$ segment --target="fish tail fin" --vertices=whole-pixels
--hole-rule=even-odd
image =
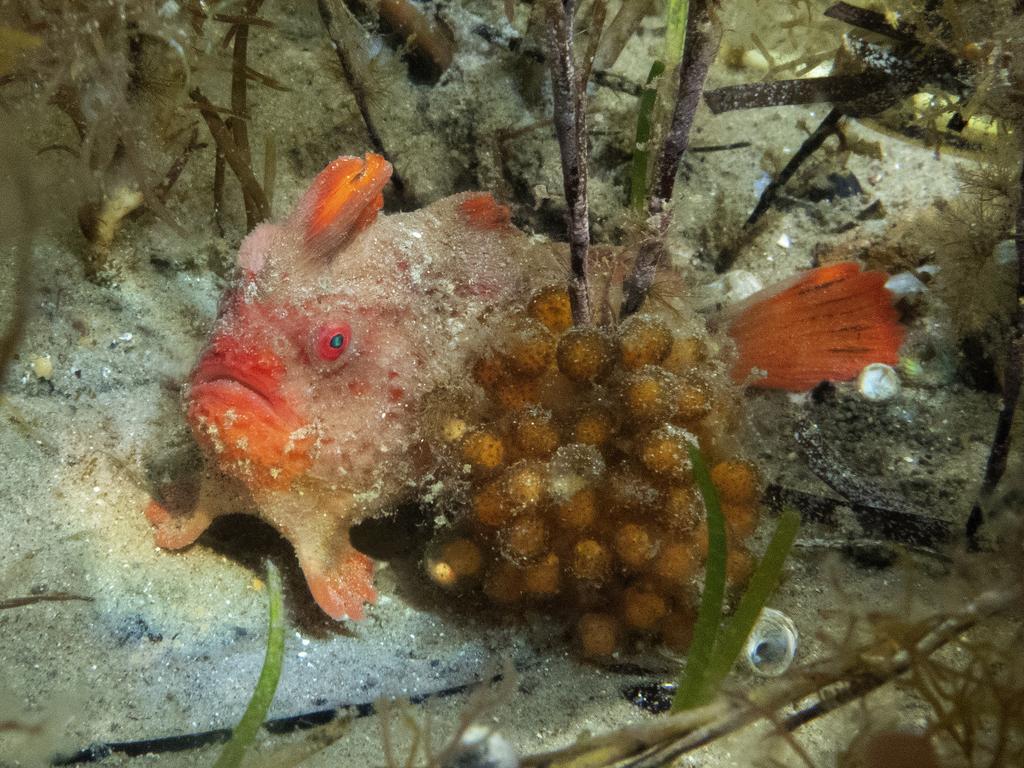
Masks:
[[[727,329],[737,346],[738,357],[732,369],[732,379],[755,387],[805,391],[825,380],[843,381],[854,377],[869,363],[896,364],[905,331],[892,304],[892,296],[884,286],[889,276],[879,271],[862,272],[857,263],[843,262],[814,269],[780,285],[760,291],[729,312]]]
[[[301,229],[305,251],[318,260],[328,261],[356,234],[372,224],[383,204],[382,190],[391,177],[392,167],[382,156],[368,152],[365,158],[342,156],[331,162],[318,175],[300,202],[293,217]]]

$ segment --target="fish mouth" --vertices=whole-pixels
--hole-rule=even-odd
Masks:
[[[186,397],[186,416],[197,441],[217,462],[221,469],[252,486],[282,487],[307,470],[311,462],[309,452],[313,439],[304,419],[291,407],[281,392],[280,383],[285,371],[283,363],[271,351],[245,348],[232,339],[216,338],[194,369]]]
[[[281,410],[292,411],[286,405],[276,386],[267,380],[267,376],[253,371],[234,367],[219,354],[207,354],[200,361],[191,378],[189,397],[192,402],[209,397],[217,397],[237,400],[249,409],[264,415],[270,420],[283,420]]]

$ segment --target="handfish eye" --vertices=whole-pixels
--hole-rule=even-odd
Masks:
[[[336,360],[345,352],[349,345],[351,336],[350,326],[346,323],[327,326],[321,329],[317,336],[315,347],[317,356],[321,359],[328,362]]]
[[[792,664],[797,652],[798,634],[795,624],[788,616],[774,609],[765,608],[752,631],[745,647],[744,654],[748,665],[752,671],[761,676],[772,677],[782,675]]]

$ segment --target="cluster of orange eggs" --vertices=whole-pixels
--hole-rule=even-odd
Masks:
[[[606,658],[635,638],[657,639],[673,650],[686,650],[694,617],[695,591],[708,546],[704,505],[692,475],[689,445],[700,445],[721,497],[729,534],[729,578],[734,582],[745,580],[752,562],[743,544],[758,523],[759,480],[751,464],[728,455],[728,436],[735,414],[735,394],[707,353],[706,340],[698,335],[673,333],[668,323],[654,314],[635,315],[614,328],[573,326],[566,290],[552,287],[534,293],[524,311],[507,322],[484,353],[472,362],[478,407],[446,397],[432,422],[431,440],[437,455],[446,456],[462,510],[431,546],[424,563],[433,582],[452,590],[479,589],[491,603],[510,608],[546,605],[574,619],[584,656]]]

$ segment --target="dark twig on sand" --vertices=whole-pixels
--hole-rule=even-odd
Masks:
[[[64,592],[54,592],[28,596],[0,599],[0,610],[4,610],[36,604],[44,602],[65,602],[72,601],[93,602],[95,598]]]
[[[345,29],[360,29],[358,22],[341,0],[318,0],[318,6],[321,18],[338,58],[342,73],[351,91],[371,142],[376,152],[385,157],[390,157],[386,150],[380,133],[369,109],[369,95],[364,80],[358,75],[354,62],[353,53],[350,49],[351,34],[346,34]],[[398,168],[393,168],[390,183],[405,207],[413,203]]]
[[[690,134],[708,70],[717,53],[722,32],[713,15],[719,0],[692,0],[689,7],[684,52],[677,71],[678,88],[670,125],[655,164],[651,189],[648,198],[648,235],[641,244],[632,270],[624,282],[624,296],[620,314],[625,317],[636,312],[643,303],[653,283],[658,268],[665,258],[665,238],[671,218],[668,206],[672,198],[676,177],[682,156],[689,147]]]
[[[569,291],[574,323],[578,325],[590,324],[592,311],[589,293],[589,271],[588,256],[590,241],[588,192],[588,157],[585,94],[586,83],[581,81],[577,75],[573,49],[573,19],[576,0],[547,0],[548,40],[548,61],[551,74],[554,106],[554,122],[561,155],[564,191],[568,207],[571,272],[569,280]],[[589,71],[589,64],[583,70]]]
[[[809,157],[815,153],[829,137],[835,134],[844,115],[844,109],[834,106],[813,132],[807,137],[782,170],[768,185],[763,191],[757,204],[745,222],[741,230],[741,236],[748,234],[772,205],[781,191]],[[728,271],[732,266],[738,251],[735,246],[722,251],[715,263],[715,272],[720,273]]]
[[[253,215],[256,222],[267,220],[270,215],[270,206],[263,189],[256,178],[246,153],[242,153],[235,143],[234,137],[225,123],[218,115],[218,111],[202,93],[199,88],[195,88],[190,93],[190,97],[197,106],[213,137],[219,153],[223,154],[224,160],[236,176],[253,209]],[[247,203],[247,219],[249,207]]]
[[[192,155],[196,150],[204,148],[206,145],[198,141],[198,127],[193,127],[189,138],[182,152],[172,164],[161,181],[154,189],[154,197],[158,204],[164,204],[170,192],[176,183]]]
[[[968,518],[966,529],[966,534],[969,544],[974,548],[978,546],[977,536],[985,517],[984,508],[1006,470],[1011,442],[1013,424],[1024,378],[1024,164],[1022,164],[1018,186],[1015,242],[1017,259],[1016,294],[1016,304],[1013,316],[1013,324],[1003,374],[1003,387],[1002,406],[999,414],[982,484],[978,496]]]

